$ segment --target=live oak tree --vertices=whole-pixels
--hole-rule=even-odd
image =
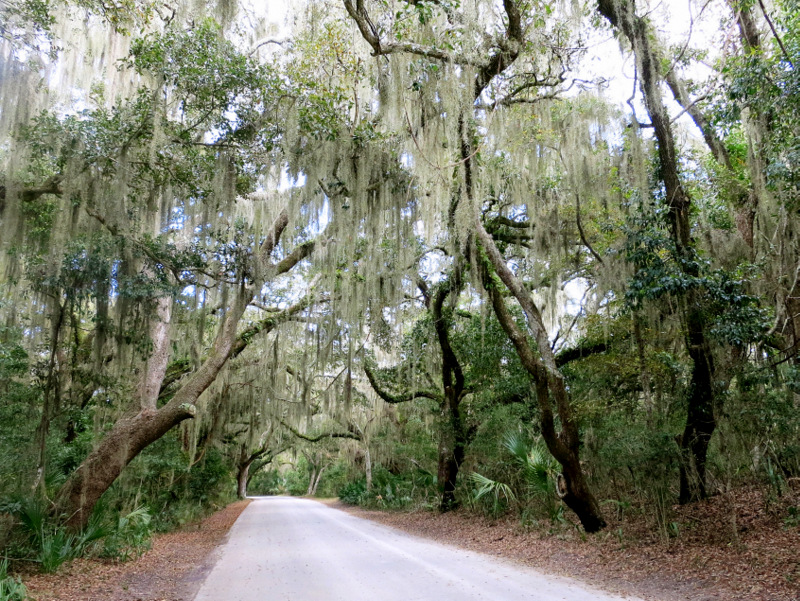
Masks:
[[[415,344],[410,350],[410,363],[420,363],[420,374],[414,375],[415,365],[403,366],[411,385],[418,384],[413,388],[394,392],[381,381],[375,366],[365,362],[364,370],[371,387],[384,402],[392,404],[407,403],[424,397],[436,402],[439,410],[439,429],[437,481],[441,496],[440,511],[448,511],[457,505],[455,494],[460,467],[464,461],[468,443],[468,429],[461,405],[466,396],[472,392],[465,377],[463,362],[454,350],[451,338],[457,311],[459,298],[465,286],[465,263],[459,260],[441,282],[431,286],[421,275],[417,274],[416,287],[426,314],[426,324],[432,328],[437,358],[436,373],[440,374],[440,386],[430,386],[431,375],[427,372],[426,365],[434,361],[429,358],[422,358],[424,351]],[[428,344],[427,335],[423,345]]]
[[[51,358],[53,378],[42,415],[43,425],[57,406],[68,366],[57,361],[59,336],[68,332],[75,336],[73,368],[81,348],[80,311],[98,312],[88,345],[94,348],[95,369],[109,370],[119,380],[122,414],[59,491],[57,505],[72,526],[84,525],[98,499],[136,455],[179,423],[194,416],[199,399],[225,368],[226,362],[266,331],[273,329],[290,309],[258,315],[250,306],[268,284],[311,254],[315,244],[300,231],[295,248],[280,245],[288,226],[295,222],[295,205],[279,193],[261,200],[243,198],[269,170],[279,131],[273,115],[287,91],[280,77],[235,50],[212,24],[202,24],[194,29],[141,39],[132,50],[129,67],[143,79],[155,82],[108,110],[97,109],[64,118],[42,115],[27,132],[28,148],[41,153],[39,170],[51,170],[47,186],[5,188],[4,224],[13,221],[13,211],[31,211],[31,203],[48,203],[54,217],[46,251],[56,262],[51,272],[44,261],[24,274],[52,308]],[[170,362],[192,354],[188,344],[181,347],[173,323],[189,307],[203,315],[193,364],[161,403],[158,398],[170,374]],[[258,216],[253,223],[234,217],[241,209]],[[64,251],[58,246],[65,234],[73,236]],[[210,349],[201,350],[212,327]],[[89,382],[88,398],[98,394]],[[272,259],[279,247],[284,249],[279,259]],[[57,255],[66,251],[62,264]]]
[[[504,1],[500,12],[491,7],[459,7],[447,2],[411,3],[394,15],[366,2],[345,0],[344,6],[375,57],[384,57],[395,78],[402,64],[413,77],[410,89],[418,91],[420,110],[410,117],[403,97],[406,87],[387,91],[401,97],[384,103],[386,113],[395,110],[394,120],[408,122],[408,132],[419,151],[415,159],[418,168],[434,172],[427,180],[444,206],[450,247],[465,260],[481,264],[482,269],[498,273],[500,280],[492,286],[489,273],[482,279],[492,294],[494,311],[515,344],[525,367],[534,380],[541,413],[542,433],[551,452],[562,465],[566,487],[564,501],[575,511],[588,532],[595,532],[605,525],[599,506],[587,484],[579,458],[580,441],[564,381],[556,366],[541,313],[519,277],[510,268],[485,225],[484,204],[503,190],[495,175],[482,168],[484,160],[479,160],[482,144],[487,143],[477,129],[508,107],[543,102],[558,93],[573,55],[566,41],[570,34],[560,27],[550,29],[533,6],[524,6],[512,0]],[[500,287],[505,287],[523,308],[534,342],[534,351],[509,317]],[[557,404],[562,433],[557,433],[550,396]]]
[[[741,148],[737,149],[731,136],[726,140],[714,126],[710,111],[699,103],[702,99],[691,99],[677,67],[681,57],[673,59],[665,55],[650,21],[639,12],[633,2],[610,0],[597,2],[597,9],[627,41],[635,57],[639,84],[658,152],[658,178],[663,185],[663,200],[669,228],[669,247],[674,259],[675,270],[666,280],[673,279],[684,325],[684,345],[692,363],[685,427],[678,440],[683,453],[679,498],[682,503],[708,496],[706,468],[709,445],[723,410],[726,383],[732,376],[719,366],[719,355],[732,345],[733,363],[740,369],[748,344],[763,343],[766,330],[763,312],[759,313],[753,283],[743,284],[723,268],[713,272],[709,267],[712,261],[746,270],[748,259],[759,261],[773,253],[758,242],[759,236],[776,231],[764,211],[776,211],[764,180],[766,150],[762,141],[768,136],[770,126],[762,111],[754,106],[742,115],[742,123],[750,138],[746,167]],[[693,215],[695,204],[684,170],[673,123],[664,98],[664,87],[669,89],[699,130],[715,163],[717,194],[727,195],[735,213],[736,231],[749,249],[747,253],[728,252],[728,256],[714,256],[713,248],[702,248],[695,231],[697,224]],[[749,6],[731,3],[746,55],[752,56],[761,47],[760,34]],[[779,300],[779,323],[792,341],[793,322]],[[785,259],[774,256],[772,262],[778,272],[786,273],[781,265]],[[723,328],[718,324],[724,311],[728,325]],[[659,287],[649,275],[647,286]],[[724,299],[725,307],[714,306]],[[788,293],[785,307],[791,306]]]

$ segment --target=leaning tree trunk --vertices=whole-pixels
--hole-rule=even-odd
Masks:
[[[598,0],[598,10],[611,24],[621,30],[632,46],[640,76],[640,85],[657,142],[661,174],[666,194],[672,240],[675,246],[676,258],[682,272],[691,278],[700,277],[694,242],[691,236],[691,198],[682,185],[678,169],[677,154],[670,118],[663,101],[660,86],[664,78],[660,71],[660,61],[651,44],[651,31],[646,21],[635,14],[635,6],[633,0]],[[680,438],[682,456],[679,501],[683,503],[707,497],[705,468],[709,444],[716,426],[714,411],[714,362],[706,333],[707,323],[701,292],[695,288],[690,288],[682,300],[682,311],[686,320],[685,344],[692,363],[691,391],[688,401],[687,419],[683,434]],[[697,485],[693,487],[690,474],[694,474]]]
[[[236,340],[236,330],[239,320],[251,298],[250,292],[244,292],[237,297],[217,336],[208,358],[176,393],[170,402],[160,409],[156,409],[159,387],[169,355],[161,350],[169,345],[169,336],[159,334],[153,336],[154,350],[148,362],[139,393],[140,410],[137,414],[120,419],[70,477],[59,492],[55,509],[65,516],[67,525],[74,530],[85,526],[99,498],[113,483],[127,465],[145,448],[162,437],[177,424],[195,415],[195,405],[200,396],[213,382],[227,361]],[[162,319],[154,326],[154,332],[166,331]]]
[[[170,352],[169,321],[172,302],[168,296],[157,300],[155,320],[151,324],[151,339],[153,347],[137,392],[140,410],[137,414],[120,419],[63,485],[56,500],[55,510],[64,516],[69,528],[79,529],[85,526],[99,498],[113,483],[127,465],[145,448],[162,437],[177,424],[195,415],[195,406],[200,396],[215,380],[230,357],[242,351],[254,334],[274,326],[274,319],[250,327],[247,337],[237,337],[237,326],[260,284],[247,287],[242,283],[220,327],[206,360],[185,382],[166,405],[157,410],[158,395],[165,378]],[[276,265],[270,266],[269,259],[288,223],[288,214],[285,210],[276,218],[271,230],[259,247],[251,267],[260,277],[256,280],[263,283],[267,275],[275,275],[289,270],[313,250],[313,244],[301,245]]]
[[[562,467],[564,490],[560,491],[563,501],[578,517],[587,533],[597,532],[606,526],[600,507],[590,489],[580,462],[580,440],[578,428],[573,416],[568,392],[562,375],[557,369],[554,356],[539,311],[527,291],[506,264],[496,245],[478,217],[476,221],[476,229],[481,252],[486,253],[478,258],[483,284],[490,296],[495,315],[514,346],[523,366],[533,379],[540,413],[540,425],[542,434],[549,451]],[[500,287],[505,286],[519,302],[526,314],[537,348],[536,353],[506,307]],[[561,433],[556,431],[553,401],[561,424]]]
[[[57,507],[65,515],[67,526],[73,529],[80,529],[86,525],[95,505],[102,495],[113,483],[129,463],[145,448],[165,435],[171,428],[194,415],[194,405],[177,404],[166,406],[157,412],[143,411],[133,416],[119,420],[101,442],[79,466],[59,492]]]

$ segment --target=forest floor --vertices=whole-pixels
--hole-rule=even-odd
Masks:
[[[765,498],[762,491],[752,488],[692,505],[672,508],[670,527],[674,536],[654,534],[654,516],[608,515],[609,525],[603,533],[588,538],[569,523],[523,526],[515,516],[492,519],[464,510],[442,514],[430,511],[373,511],[345,505],[334,499],[325,503],[351,513],[423,537],[520,562],[550,573],[570,576],[607,590],[659,601],[800,601],[800,516],[797,511],[800,494],[788,495],[778,501]],[[54,575],[32,575],[24,579],[34,601],[191,601],[213,563],[216,549],[249,501],[235,503],[200,522],[175,532],[154,536],[152,549],[135,561],[116,563],[92,559],[76,560]]]
[[[800,516],[797,512],[800,495],[768,503],[761,491],[751,488],[690,505],[673,507],[670,520],[673,536],[653,534],[653,517],[606,516],[610,524],[601,534],[587,537],[572,524],[522,526],[517,516],[492,519],[464,510],[442,514],[434,512],[371,511],[344,505],[336,501],[330,503],[351,513],[423,537],[520,562],[544,571],[575,578],[609,591],[660,601],[800,601]]]
[[[36,574],[22,578],[33,601],[191,601],[211,568],[215,557],[213,552],[224,540],[230,528],[250,501],[246,500],[234,503],[200,521],[173,532],[154,535],[152,542],[152,548],[137,559],[126,562],[118,562],[96,559],[77,559],[53,574]]]

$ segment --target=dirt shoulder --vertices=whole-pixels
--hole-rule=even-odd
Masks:
[[[717,498],[688,507],[674,508],[676,523],[681,531],[675,539],[650,538],[642,521],[613,519],[603,533],[588,538],[567,524],[549,530],[523,528],[515,517],[493,520],[465,511],[442,514],[429,511],[407,512],[369,511],[335,502],[328,503],[353,514],[427,538],[523,563],[546,572],[573,577],[609,591],[660,601],[800,601],[800,526],[787,520],[779,513],[764,510],[763,500],[755,491],[736,498],[736,511],[731,511],[726,500]]]
[[[609,516],[609,526],[603,533],[587,538],[567,523],[551,527],[523,528],[515,517],[493,520],[463,510],[444,514],[428,511],[406,512],[372,511],[346,506],[335,500],[326,503],[351,513],[420,536],[523,563],[546,572],[570,576],[610,591],[660,601],[800,601],[800,521],[753,490],[740,492],[733,500],[719,497],[689,506],[672,508],[677,537],[665,539],[654,535],[645,518]],[[215,559],[214,550],[225,540],[227,532],[249,501],[234,503],[196,525],[153,538],[153,548],[136,561],[115,563],[91,559],[76,560],[54,575],[34,575],[24,579],[34,601],[191,601]]]
[[[123,563],[110,562],[97,559],[81,559],[74,561],[55,574],[36,574],[23,579],[34,601],[192,601],[208,570],[213,566],[214,550],[223,542],[230,528],[250,501],[246,500],[231,504],[200,522],[171,533],[156,535],[153,539],[151,549],[136,560]]]

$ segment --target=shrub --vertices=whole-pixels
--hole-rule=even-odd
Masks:
[[[96,513],[92,518],[84,530],[76,534],[68,532],[64,527],[48,523],[49,516],[45,505],[37,499],[26,499],[18,503],[18,516],[23,527],[28,533],[32,554],[40,564],[43,572],[50,573],[57,571],[63,563],[81,556],[96,542],[109,534],[110,530],[102,525]]]
[[[468,478],[476,488],[473,497],[473,501],[486,504],[488,502],[485,506],[489,514],[493,517],[497,517],[506,511],[511,504],[516,502],[516,497],[511,488],[507,484],[494,480],[473,471]]]
[[[151,524],[152,518],[146,507],[139,507],[124,515],[120,514],[113,530],[105,539],[102,556],[123,561],[138,557],[151,548],[152,531]]]
[[[27,597],[27,592],[26,588],[18,577],[13,577],[8,574],[8,563],[7,559],[3,559],[0,563],[0,601],[26,601]]]
[[[357,505],[363,502],[366,496],[366,483],[364,478],[358,480],[352,481],[347,484],[339,491],[338,496],[341,501],[348,504]]]
[[[259,495],[275,495],[282,494],[286,492],[284,481],[278,470],[272,469],[258,471],[253,477],[248,486],[248,494]]]

